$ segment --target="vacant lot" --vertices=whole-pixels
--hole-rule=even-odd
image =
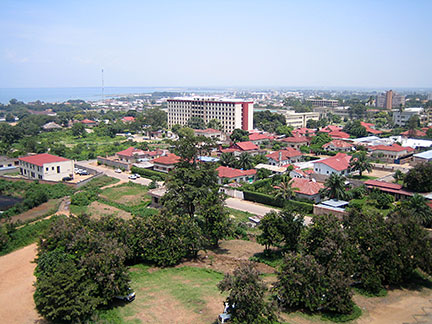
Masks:
[[[11,217],[11,222],[15,222],[19,220],[24,222],[33,219],[40,217],[47,214],[47,213],[51,212],[55,213],[57,210],[60,203],[61,199],[52,199],[47,202],[40,205],[25,212]]]
[[[111,187],[103,190],[103,191],[100,195],[101,198],[111,201],[127,205],[137,205],[145,201],[149,201],[150,199],[149,195],[147,194],[148,188],[144,186],[133,184],[125,183],[120,185]]]
[[[112,206],[107,205],[103,203],[97,202],[99,201],[94,201],[86,208],[86,212],[90,214],[92,218],[100,219],[103,216],[110,215],[118,217],[125,219],[129,219],[133,217],[132,216],[131,214],[125,211]]]

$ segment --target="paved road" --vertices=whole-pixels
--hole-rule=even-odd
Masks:
[[[86,167],[94,169],[100,172],[102,172],[106,175],[126,182],[131,181],[144,185],[148,185],[152,182],[151,181],[150,179],[142,178],[142,177],[135,180],[131,180],[127,177],[132,174],[131,173],[127,171],[122,172],[120,173],[116,173],[113,168],[108,167],[100,165],[94,165],[96,164],[96,160],[91,160],[89,161],[81,161],[77,162],[77,164],[82,165]]]

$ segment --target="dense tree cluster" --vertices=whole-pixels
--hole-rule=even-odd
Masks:
[[[365,127],[361,125],[361,121],[359,120],[354,120],[356,121],[348,122],[343,129],[345,132],[357,138],[360,137],[364,137],[368,135],[367,131]]]
[[[408,171],[404,178],[404,186],[408,189],[415,192],[428,192],[432,191],[432,163],[423,163],[417,165]]]
[[[273,113],[268,110],[264,110],[266,111],[259,111],[254,113],[254,128],[273,133],[281,126],[286,126],[286,122],[285,117],[281,114],[277,113]]]

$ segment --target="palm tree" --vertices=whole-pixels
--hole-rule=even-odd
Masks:
[[[220,163],[224,166],[230,167],[234,167],[236,165],[237,161],[233,153],[229,152],[227,153],[222,153],[220,157]]]
[[[244,152],[245,153],[241,153],[237,162],[237,167],[241,169],[247,170],[252,168],[253,166],[253,162],[252,158],[249,154]]]
[[[402,170],[397,169],[393,176],[393,177],[395,181],[393,182],[398,183],[399,181],[403,181],[404,177],[404,174],[400,171]]]
[[[325,181],[325,187],[322,191],[324,195],[332,199],[342,200],[347,198],[346,186],[345,183],[346,179],[345,177],[336,173],[332,173],[329,178]]]
[[[360,177],[362,177],[363,170],[364,171],[372,172],[372,165],[369,160],[365,151],[360,151],[356,153],[355,153],[352,158],[350,162],[350,166],[351,170],[355,171],[358,170],[359,172]]]
[[[294,196],[295,192],[295,190],[298,190],[298,188],[294,188],[292,187],[293,183],[293,179],[292,181],[288,176],[284,176],[286,177],[283,177],[278,187],[275,197],[276,199],[287,200]]]
[[[421,224],[429,228],[432,224],[432,209],[427,205],[427,201],[425,197],[419,194],[414,194],[409,200],[405,202],[407,207],[410,208],[415,216]]]

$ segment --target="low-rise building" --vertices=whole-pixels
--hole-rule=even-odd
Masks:
[[[424,137],[426,136],[426,133],[422,131],[417,129],[412,129],[414,130],[408,130],[404,132],[401,133],[402,136],[407,137],[415,138]]]
[[[52,155],[51,154],[43,153],[44,154],[31,155],[33,156],[20,157],[19,160],[20,173],[24,176],[31,179],[35,179],[55,181],[60,181],[66,177],[73,177],[74,167],[74,161],[65,158]]]
[[[279,166],[267,164],[260,164],[262,163],[258,164],[254,167],[257,170],[264,169],[269,171],[273,174],[276,174],[281,175],[287,172],[288,168],[289,167],[283,166]]]
[[[428,150],[430,151],[427,151],[419,153],[413,155],[412,165],[416,165],[418,164],[432,162],[432,150]]]
[[[314,172],[318,174],[329,175],[333,173],[340,175],[348,175],[350,171],[350,165],[351,156],[344,153],[338,153],[333,157],[313,162],[314,168]]]
[[[157,158],[163,155],[165,151],[161,150],[149,151],[144,151],[140,149],[137,149],[133,147],[130,147],[125,150],[116,153],[116,155],[121,162],[134,163],[141,161],[139,160],[148,159],[152,159]]]
[[[393,123],[398,126],[402,127],[406,125],[410,118],[417,115],[421,120],[421,117],[424,111],[424,108],[418,107],[413,107],[411,108],[405,108],[405,109],[401,111],[397,109],[393,109]]]
[[[377,135],[382,133],[383,132],[375,129],[375,124],[363,122],[360,122],[361,126],[365,127],[366,131],[370,134]]]
[[[404,157],[413,152],[414,152],[414,149],[410,147],[403,147],[395,143],[396,144],[388,145],[381,145],[371,146],[369,147],[369,151],[371,151],[373,156],[377,156],[377,157],[385,159],[389,161],[393,161],[398,160]]]
[[[208,129],[198,129],[194,130],[195,135],[198,136],[203,136],[209,138],[211,138],[217,141],[221,141],[225,140],[225,136],[224,138],[222,131],[210,128],[206,128]]]
[[[249,135],[249,141],[257,145],[259,145],[266,141],[269,141],[273,139],[273,138],[274,137],[259,133],[253,133]]]
[[[302,153],[296,149],[291,148],[287,148],[282,150],[276,151],[266,155],[266,156],[268,160],[268,164],[278,166],[283,166],[288,164],[292,164],[300,161],[302,156]]]
[[[287,137],[280,140],[282,142],[287,144],[287,147],[298,149],[302,146],[308,146],[310,141],[311,140],[307,137],[303,136],[294,136],[292,137]]]
[[[305,100],[310,103],[311,103],[313,107],[335,107],[339,105],[339,101],[337,100],[328,99],[318,98],[310,98]]]
[[[223,166],[219,166],[216,170],[218,174],[218,182],[219,184],[223,184],[225,180],[229,182],[235,182],[237,183],[242,182],[246,182],[251,183],[255,181],[256,173],[257,172],[255,169],[245,170],[236,169],[228,167]]]
[[[384,181],[372,180],[368,180],[364,183],[368,189],[377,189],[383,192],[390,194],[394,196],[396,200],[404,199],[413,195],[413,193],[408,191],[404,190],[400,184],[390,183]]]
[[[316,112],[309,112],[297,113],[293,111],[284,111],[283,113],[285,117],[287,125],[296,128],[302,128],[306,127],[308,119],[309,120],[313,120],[318,121],[320,116],[320,114]]]
[[[298,137],[303,136],[307,137],[312,136],[314,136],[316,132],[316,129],[309,128],[303,127],[299,127],[301,128],[297,128],[292,131],[293,136]]]
[[[351,136],[347,133],[342,131],[333,131],[329,133],[328,133],[331,138],[336,139],[349,139],[350,137]]]
[[[313,214],[316,215],[327,215],[331,214],[335,216],[339,219],[342,220],[345,215],[347,215],[345,208],[348,206],[349,202],[347,201],[333,199],[329,199],[331,200],[324,201],[314,206]]]
[[[170,153],[170,154],[163,156],[160,157],[153,160],[154,167],[152,168],[156,171],[167,173],[175,168],[176,163],[180,162],[180,157],[174,154]]]
[[[321,199],[320,191],[324,188],[324,185],[315,181],[304,178],[293,178],[292,181],[291,186],[297,198],[306,199],[314,201],[315,203],[319,203]]]
[[[322,148],[326,151],[331,151],[348,152],[353,151],[354,147],[354,145],[345,141],[336,139],[330,142],[323,145]]]

